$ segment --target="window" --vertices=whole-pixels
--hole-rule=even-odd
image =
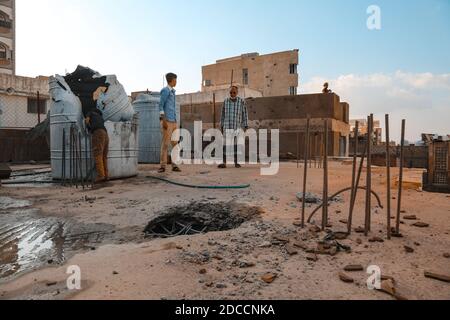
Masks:
[[[207,87],[211,86],[212,84],[211,80],[205,80],[204,82],[204,86]]]
[[[248,69],[243,69],[243,85],[248,85],[249,83],[249,73]]]
[[[31,114],[36,114],[38,113],[38,109],[37,98],[28,98],[28,101],[27,112]],[[39,102],[39,110],[40,114],[46,114],[47,112],[47,101],[44,99],[40,99]]]
[[[290,74],[297,74],[297,70],[298,66],[297,64],[290,64],[289,70]]]
[[[8,47],[5,44],[1,43],[0,44],[0,59],[2,59],[6,60],[7,58]]]
[[[297,87],[290,87],[289,90],[289,95],[297,95]]]

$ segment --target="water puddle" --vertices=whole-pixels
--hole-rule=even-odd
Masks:
[[[17,209],[21,208],[25,208],[31,206],[31,202],[24,200],[19,200],[7,197],[0,197],[0,210]]]
[[[61,264],[76,253],[82,250],[90,250],[99,246],[102,242],[113,239],[115,232],[115,227],[111,225],[99,224],[84,224],[71,220],[53,217],[41,217],[36,209],[14,210],[18,207],[29,207],[31,203],[18,200],[2,198],[0,214],[0,282],[7,281],[14,277],[41,267]]]

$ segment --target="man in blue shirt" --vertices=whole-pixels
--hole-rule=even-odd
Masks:
[[[176,98],[176,93],[175,88],[177,84],[177,75],[173,73],[170,73],[166,75],[168,86],[161,90],[161,96],[159,108],[160,110],[161,132],[162,135],[161,152],[160,162],[161,166],[158,173],[165,173],[168,160],[168,148],[170,144],[174,148],[178,143],[178,141],[172,141],[172,136],[174,131],[177,130],[177,121]],[[172,162],[172,170],[176,173],[181,171],[178,166]]]

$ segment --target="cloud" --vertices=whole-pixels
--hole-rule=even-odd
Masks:
[[[315,77],[301,85],[301,93],[316,93],[321,91],[324,82],[329,82],[331,89],[340,96],[342,101],[350,103],[352,118],[363,118],[372,112],[379,120],[384,120],[384,114],[390,114],[391,118],[393,139],[398,140],[400,135],[399,124],[403,118],[407,120],[407,138],[411,141],[419,140],[421,133],[429,133],[450,134],[450,74],[416,73],[398,71],[394,73],[378,73],[366,75],[358,75],[354,74],[342,75],[334,79],[327,79],[323,77]]]

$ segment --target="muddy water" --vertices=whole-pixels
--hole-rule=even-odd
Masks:
[[[89,250],[94,248],[104,241],[114,238],[115,230],[114,226],[102,224],[84,224],[71,220],[53,217],[44,217],[38,210],[31,208],[31,202],[2,197],[0,201],[0,283],[26,272],[34,270],[41,267],[61,264],[77,252],[81,250]]]

